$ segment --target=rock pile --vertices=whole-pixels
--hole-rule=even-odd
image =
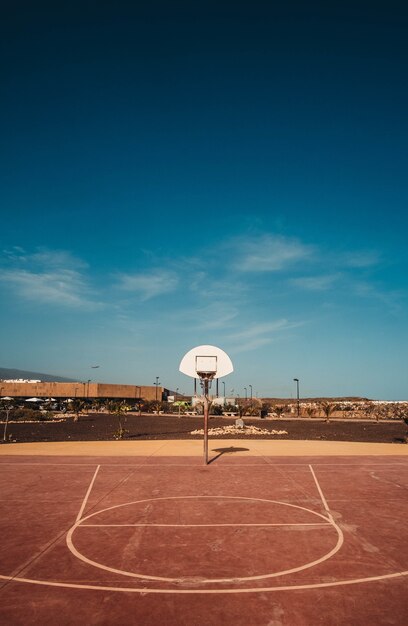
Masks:
[[[289,434],[284,430],[269,430],[261,428],[254,426],[249,426],[239,427],[231,425],[222,427],[212,428],[208,430],[208,436],[228,435],[243,435],[241,434],[250,435],[284,435]],[[204,435],[204,429],[196,429],[198,430],[191,431],[190,434],[195,435]]]

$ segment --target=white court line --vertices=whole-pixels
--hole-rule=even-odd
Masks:
[[[317,589],[381,581],[406,576],[408,575],[408,570],[389,574],[360,578],[319,583],[278,586],[272,587],[255,587],[251,588],[225,589],[157,589],[145,587],[140,588],[132,587],[120,587],[59,582],[0,575],[0,579],[16,582],[27,583],[38,585],[84,590],[107,591],[146,594],[218,594],[257,593]]]
[[[212,465],[211,469],[231,469],[245,467],[258,467],[264,469],[266,468],[271,469],[275,467],[307,467],[310,465],[306,462],[300,463],[271,463],[267,461],[260,463],[228,463],[224,462]],[[154,468],[157,467],[161,468],[184,467],[189,468],[193,467],[202,468],[202,465],[195,463],[141,463],[100,463],[101,467],[150,467]],[[406,459],[404,458],[400,461],[393,461],[389,463],[312,463],[316,467],[357,467],[364,469],[373,465],[386,468],[391,466],[402,467],[406,467]],[[41,467],[48,465],[59,467],[95,467],[95,463],[37,463],[33,461],[25,461],[21,462],[0,460],[0,466],[5,465],[21,466],[30,465]]]
[[[328,516],[334,524],[334,520],[327,503],[318,481],[312,466],[310,464],[309,467],[313,477],[320,496],[325,510],[328,515]]]
[[[99,464],[96,469],[93,477],[89,486],[82,504],[77,516],[75,524],[76,523],[78,523],[81,519],[84,510],[88,499],[95,481],[96,477],[101,466]]]
[[[0,575],[0,579],[15,582],[46,586],[82,590],[107,591],[142,594],[205,594],[217,594],[254,593],[284,591],[318,589],[337,587],[395,579],[408,576],[408,570],[386,574],[343,580],[302,584],[261,587],[214,589],[157,589],[144,587],[120,587],[91,584],[72,583],[59,581],[44,580],[6,575]],[[100,465],[98,465],[86,495],[75,525],[80,523],[80,518],[86,505]],[[326,511],[329,515],[331,520],[333,519],[324,496],[311,465],[309,466]],[[329,464],[314,464],[323,467]],[[112,468],[118,465],[107,465]],[[35,462],[31,465],[40,465]],[[398,462],[393,465],[400,465]],[[89,515],[85,519],[93,516]],[[20,465],[16,463],[12,465]]]
[[[214,499],[220,499],[232,501],[240,500],[246,502],[253,501],[271,504],[276,504],[310,513],[332,526],[337,534],[337,543],[331,550],[319,558],[300,566],[285,570],[259,575],[242,577],[224,578],[200,578],[200,584],[219,583],[233,583],[273,578],[305,570],[315,566],[331,558],[342,546],[344,539],[342,531],[335,522],[322,514],[304,507],[285,502],[240,496],[229,496],[204,495],[200,496],[175,496],[152,498],[115,505],[102,510],[93,512],[74,524],[67,534],[66,541],[69,550],[80,560],[87,564],[111,573],[141,579],[145,581],[167,582],[180,584],[187,581],[185,576],[181,578],[174,578],[150,575],[122,570],[114,568],[88,558],[75,547],[73,540],[73,535],[77,529],[82,528],[83,523],[102,513],[127,506],[149,502],[201,499],[207,500]]]
[[[323,522],[321,523],[317,522],[315,523],[231,523],[197,524],[166,524],[146,523],[124,524],[81,524],[79,528],[92,527],[90,528],[107,527],[164,527],[168,528],[173,527],[180,528],[227,527],[278,527],[285,526],[283,527],[312,526],[325,526],[331,528],[333,527],[331,523],[327,522]]]

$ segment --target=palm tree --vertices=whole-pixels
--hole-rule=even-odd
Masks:
[[[84,401],[78,398],[74,398],[70,403],[70,408],[74,413],[75,414],[74,419],[75,422],[79,421],[79,416],[82,411],[84,407]]]
[[[281,405],[278,405],[274,407],[274,411],[277,415],[278,418],[281,418],[283,413],[284,413],[285,409],[285,407]]]
[[[103,403],[104,402],[100,399],[95,398],[95,399],[92,400],[91,405],[91,409],[96,412],[98,413],[101,411]]]
[[[326,417],[326,422],[329,422],[331,414],[336,410],[337,410],[337,405],[333,403],[327,402],[321,402],[320,405]]]
[[[13,409],[13,405],[8,402],[10,401],[4,401],[3,399],[2,404],[4,406],[0,407],[5,409],[6,415],[6,419],[4,428],[3,439],[4,443],[7,439],[7,429],[9,418],[10,411]]]
[[[122,421],[123,417],[126,413],[128,409],[127,410],[127,405],[125,401],[120,402],[116,401],[108,401],[108,409],[110,413],[114,413],[118,419],[118,430],[114,434],[114,439],[123,439],[128,432],[123,426]],[[125,415],[124,420],[126,424],[127,419]]]
[[[313,417],[315,412],[315,408],[312,406],[307,406],[306,409],[306,414],[307,414],[309,418],[311,418]]]
[[[237,404],[239,416],[241,419],[247,414],[248,414],[251,407],[251,404],[249,400],[243,398],[239,398],[238,400],[237,398]]]

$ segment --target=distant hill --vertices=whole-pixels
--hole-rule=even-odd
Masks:
[[[75,382],[75,379],[66,378],[49,374],[35,372],[16,369],[2,368],[0,366],[0,380],[9,379],[29,379],[40,380],[46,382]]]

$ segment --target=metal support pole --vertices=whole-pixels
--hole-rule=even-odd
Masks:
[[[204,464],[207,465],[208,463],[208,425],[209,403],[208,395],[209,389],[209,383],[208,379],[203,381],[204,385]]]
[[[299,379],[295,378],[294,377],[294,382],[296,382],[297,388],[297,415],[299,418],[300,414],[300,407],[299,390]]]

